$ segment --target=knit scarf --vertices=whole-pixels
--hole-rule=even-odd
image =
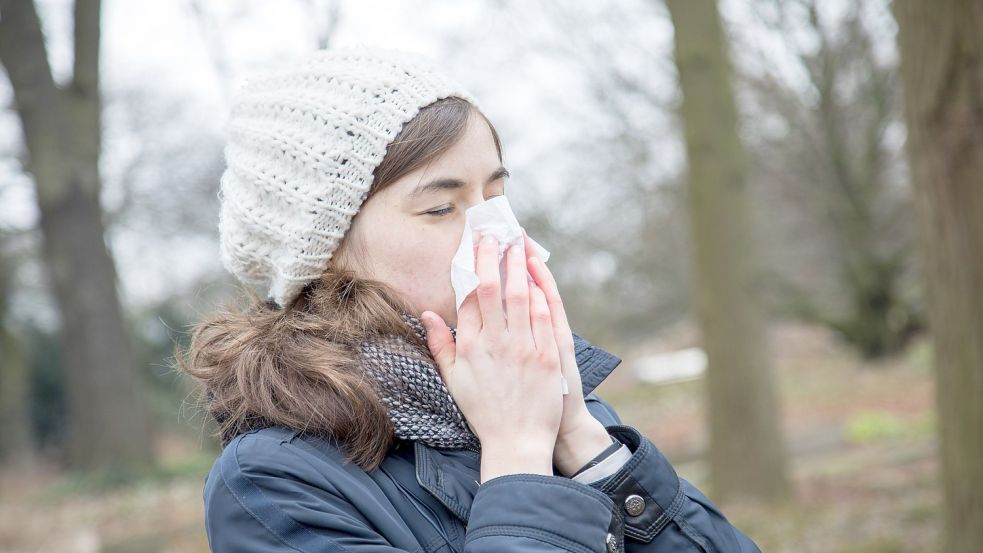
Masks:
[[[464,448],[480,451],[480,443],[453,399],[429,355],[421,355],[419,348],[400,336],[388,335],[377,339],[363,341],[361,345],[361,362],[364,372],[373,378],[382,399],[388,408],[397,438],[422,442],[437,449]],[[426,343],[425,329],[420,318],[403,312],[402,317],[412,330]],[[456,329],[450,328],[451,333],[456,338]]]

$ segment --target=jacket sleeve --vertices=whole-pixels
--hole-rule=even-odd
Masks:
[[[589,485],[603,491],[613,502],[622,524],[613,532],[626,553],[647,553],[694,550],[706,552],[761,553],[759,549],[749,537],[732,525],[714,504],[692,484],[678,476],[669,462],[653,443],[634,427],[624,424],[612,406],[594,392],[584,398],[592,414],[603,423],[611,435],[629,447],[633,456],[614,474]]]
[[[383,535],[376,529],[385,521],[367,519],[366,512],[340,493],[333,482],[321,479],[296,452],[271,440],[244,433],[226,447],[207,479],[204,492],[206,532],[211,550],[217,553],[292,552],[385,553],[420,551],[419,546],[408,533],[402,543],[392,535]],[[607,494],[591,486],[560,476],[523,473],[499,476],[480,484],[472,503],[464,544],[464,553],[519,553],[604,552],[615,528],[614,504]],[[377,506],[370,509],[375,517],[384,516]]]

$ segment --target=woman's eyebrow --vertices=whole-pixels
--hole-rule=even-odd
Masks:
[[[460,188],[464,187],[466,183],[460,179],[450,178],[439,178],[418,186],[408,195],[411,197],[416,197],[433,191]],[[503,166],[499,166],[488,178],[485,184],[490,183],[500,178],[510,176],[509,171]]]

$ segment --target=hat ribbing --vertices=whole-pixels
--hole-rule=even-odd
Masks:
[[[243,282],[265,288],[268,297],[282,307],[294,299],[306,284],[320,277],[371,187],[374,169],[382,162],[389,144],[420,109],[444,97],[459,96],[478,108],[476,98],[442,72],[433,60],[417,53],[377,47],[358,46],[318,51],[241,82],[234,98],[226,128],[228,140],[224,152],[227,166],[220,179],[220,255],[223,266]]]

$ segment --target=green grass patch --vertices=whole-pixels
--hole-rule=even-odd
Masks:
[[[849,441],[858,444],[864,444],[882,440],[901,437],[905,430],[905,425],[898,417],[890,413],[873,411],[874,412],[864,412],[854,416],[847,422],[847,436]]]
[[[847,438],[849,442],[856,444],[865,444],[885,440],[905,438],[924,438],[930,436],[934,433],[934,413],[926,413],[907,419],[889,412],[879,411],[865,411],[854,416],[847,422]]]

